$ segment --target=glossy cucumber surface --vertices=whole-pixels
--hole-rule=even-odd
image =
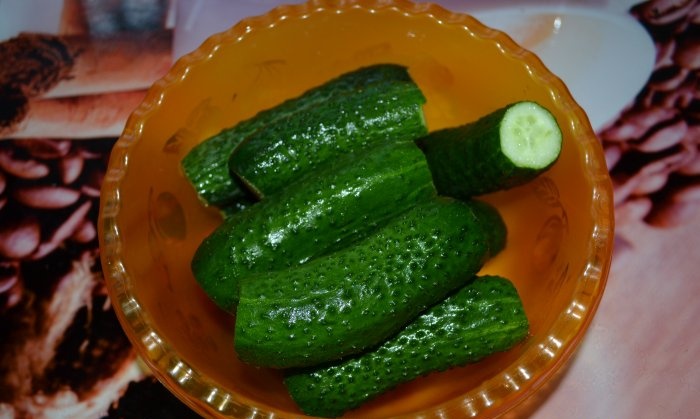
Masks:
[[[423,313],[398,333],[377,347],[366,352],[329,365],[290,372],[285,379],[285,383],[292,397],[304,413],[315,416],[336,417],[398,385],[426,374],[475,362],[491,354],[509,349],[527,336],[529,325],[522,303],[516,289],[509,280],[496,276],[485,276],[476,278],[448,297]]]
[[[372,233],[394,217],[406,211],[416,203],[434,197],[436,193],[424,156],[415,144],[406,142],[398,144],[382,144],[361,153],[354,153],[338,160],[334,165],[290,186],[272,199],[267,199],[228,218],[202,243],[195,254],[191,266],[196,279],[208,295],[223,309],[233,311],[238,300],[238,290],[241,279],[254,273],[277,270],[301,264],[321,255],[333,252]]]
[[[263,198],[288,187],[306,175],[316,171],[326,164],[333,165],[338,158],[382,142],[396,143],[414,140],[428,133],[423,113],[424,95],[405,70],[403,78],[397,77],[370,84],[324,102],[318,106],[309,106],[303,111],[294,113],[262,127],[244,139],[232,152],[229,161],[229,170],[258,197]]]
[[[203,202],[234,212],[248,206],[255,201],[255,197],[231,176],[228,166],[229,156],[236,146],[245,138],[256,131],[281,119],[290,118],[295,114],[306,111],[311,108],[333,106],[326,103],[330,100],[335,100],[347,94],[353,94],[375,84],[381,85],[388,82],[410,80],[405,67],[393,64],[380,64],[362,68],[341,75],[319,86],[312,88],[296,98],[289,99],[274,107],[260,112],[253,117],[224,130],[194,147],[182,160],[181,166],[185,175]]]
[[[380,343],[403,327],[425,309],[443,299],[447,294],[465,284],[482,266],[488,258],[500,251],[505,242],[505,225],[495,209],[479,201],[464,202],[440,197],[420,202],[365,239],[341,250],[289,269],[262,273],[244,278],[241,283],[240,298],[236,312],[235,347],[240,359],[253,365],[280,368],[309,366],[331,361],[359,352]]]
[[[562,134],[556,121],[549,111],[536,103],[524,101],[511,104],[488,114],[474,122],[455,127],[438,130],[416,141],[419,146],[424,152],[438,192],[443,195],[464,199],[522,185],[532,180],[553,165],[559,157],[562,145]]]

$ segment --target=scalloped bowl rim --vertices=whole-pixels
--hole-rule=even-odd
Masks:
[[[228,393],[207,377],[194,372],[169,343],[159,341],[160,355],[157,359],[138,343],[159,337],[147,314],[140,310],[138,300],[130,288],[126,270],[118,256],[120,252],[120,228],[116,219],[119,212],[120,186],[132,146],[141,138],[144,126],[152,114],[156,113],[169,86],[186,79],[191,68],[214,57],[222,43],[240,42],[251,32],[272,27],[276,22],[289,18],[305,19],[312,14],[330,9],[339,12],[353,8],[366,10],[389,9],[412,15],[426,15],[442,25],[458,26],[481,39],[488,39],[499,47],[503,53],[512,57],[528,57],[527,69],[535,76],[549,85],[549,92],[571,112],[575,131],[583,134],[580,138],[587,167],[593,175],[594,218],[608,221],[596,224],[587,260],[596,260],[597,264],[589,264],[583,275],[578,279],[571,305],[550,327],[550,332],[567,321],[575,324],[575,332],[571,338],[563,342],[550,335],[537,344],[541,349],[550,346],[553,351],[551,362],[535,377],[525,377],[499,406],[489,410],[489,416],[499,416],[514,408],[535,393],[567,363],[578,346],[596,311],[602,297],[610,267],[614,224],[612,189],[603,153],[585,113],[575,101],[562,81],[548,70],[538,57],[521,47],[505,33],[488,27],[469,15],[450,11],[434,3],[413,3],[407,0],[312,0],[303,4],[277,6],[264,15],[245,18],[227,30],[212,35],[203,42],[200,47],[178,59],[166,75],[152,85],[142,102],[132,113],[113,149],[103,184],[100,211],[99,236],[103,267],[109,293],[119,320],[138,353],[154,374],[168,389],[177,394],[177,389],[186,390],[180,382],[185,375],[190,386],[193,382],[211,390],[207,397],[197,397],[189,393],[182,401],[204,416],[241,409],[255,415],[262,414],[256,402],[241,395]],[[504,370],[465,393],[429,410],[438,412],[450,406],[480,400],[489,409],[488,389],[494,386],[512,386],[512,377],[506,373],[535,361],[532,348],[522,354]],[[158,364],[164,361],[174,368],[169,375],[159,369]],[[584,296],[586,304],[580,304],[576,298]],[[174,369],[182,371],[175,377]],[[415,412],[424,415],[430,411]]]

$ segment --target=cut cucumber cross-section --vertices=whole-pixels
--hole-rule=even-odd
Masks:
[[[546,108],[532,101],[524,101],[514,103],[499,109],[471,123],[436,131],[416,141],[425,154],[438,193],[444,195],[462,199],[519,186],[530,181],[553,165],[560,155],[562,146],[562,134],[556,119]]]
[[[541,169],[549,167],[557,158],[560,152],[562,136],[556,121],[551,113],[541,106],[533,102],[520,102],[507,109],[500,126],[500,144],[505,156],[512,161],[515,166],[524,168]]]

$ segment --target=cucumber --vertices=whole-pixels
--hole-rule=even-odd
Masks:
[[[181,167],[186,178],[193,187],[201,202],[234,213],[253,204],[257,199],[246,189],[230,176],[227,164],[228,156],[235,146],[247,135],[254,130],[254,124],[250,121],[244,121],[233,128],[227,129],[197,145],[190,150],[181,161]]]
[[[337,417],[386,391],[423,375],[475,362],[493,353],[507,350],[525,338],[528,334],[529,324],[521,301],[516,289],[509,280],[496,276],[484,276],[475,279],[444,300],[423,313],[398,333],[377,347],[367,352],[325,366],[289,372],[284,381],[289,393],[304,413],[315,416]]]
[[[232,152],[229,161],[229,169],[257,196],[262,198],[285,188],[308,173],[312,173],[327,162],[333,164],[338,157],[377,143],[412,141],[428,133],[422,107],[425,102],[425,97],[406,71],[403,78],[395,78],[372,84],[316,106],[312,106],[301,112],[294,113],[262,127],[244,139]]]
[[[250,205],[257,200],[231,176],[228,167],[229,156],[234,149],[243,139],[259,129],[275,122],[311,108],[322,106],[329,100],[364,89],[371,85],[395,81],[405,82],[410,79],[405,67],[393,64],[377,64],[346,73],[322,85],[312,88],[296,98],[290,99],[270,109],[262,111],[253,117],[223,131],[192,148],[180,163],[186,177],[204,203],[222,208],[232,207],[233,212]]]
[[[253,365],[280,368],[311,366],[360,352],[383,341],[417,316],[420,312],[444,298],[448,293],[461,286],[479,270],[487,259],[499,251],[505,242],[505,226],[494,208],[479,201],[464,202],[444,197],[436,197],[417,204],[365,239],[341,250],[292,268],[253,275],[242,279],[236,317],[234,347],[240,359]]]
[[[405,211],[417,202],[436,195],[424,156],[414,143],[407,143],[381,145],[366,151],[350,154],[306,180],[295,183],[272,199],[267,199],[225,220],[199,247],[192,261],[192,271],[200,285],[216,304],[228,311],[233,311],[237,302],[240,279],[253,273],[280,269],[300,264],[318,256],[341,248],[350,242],[365,236],[395,216]]]
[[[468,124],[436,131],[416,141],[419,147],[424,151],[434,182],[439,194],[464,199],[518,186],[530,181],[552,166],[560,155],[562,144],[562,134],[555,118],[548,110],[535,102],[524,101],[510,104]]]

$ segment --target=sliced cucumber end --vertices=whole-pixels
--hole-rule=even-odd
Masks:
[[[506,111],[500,126],[501,149],[505,156],[516,166],[522,168],[528,168],[537,170],[546,168],[556,161],[561,151],[562,141],[562,133],[554,116],[544,107],[534,102],[524,100],[513,105]]]

